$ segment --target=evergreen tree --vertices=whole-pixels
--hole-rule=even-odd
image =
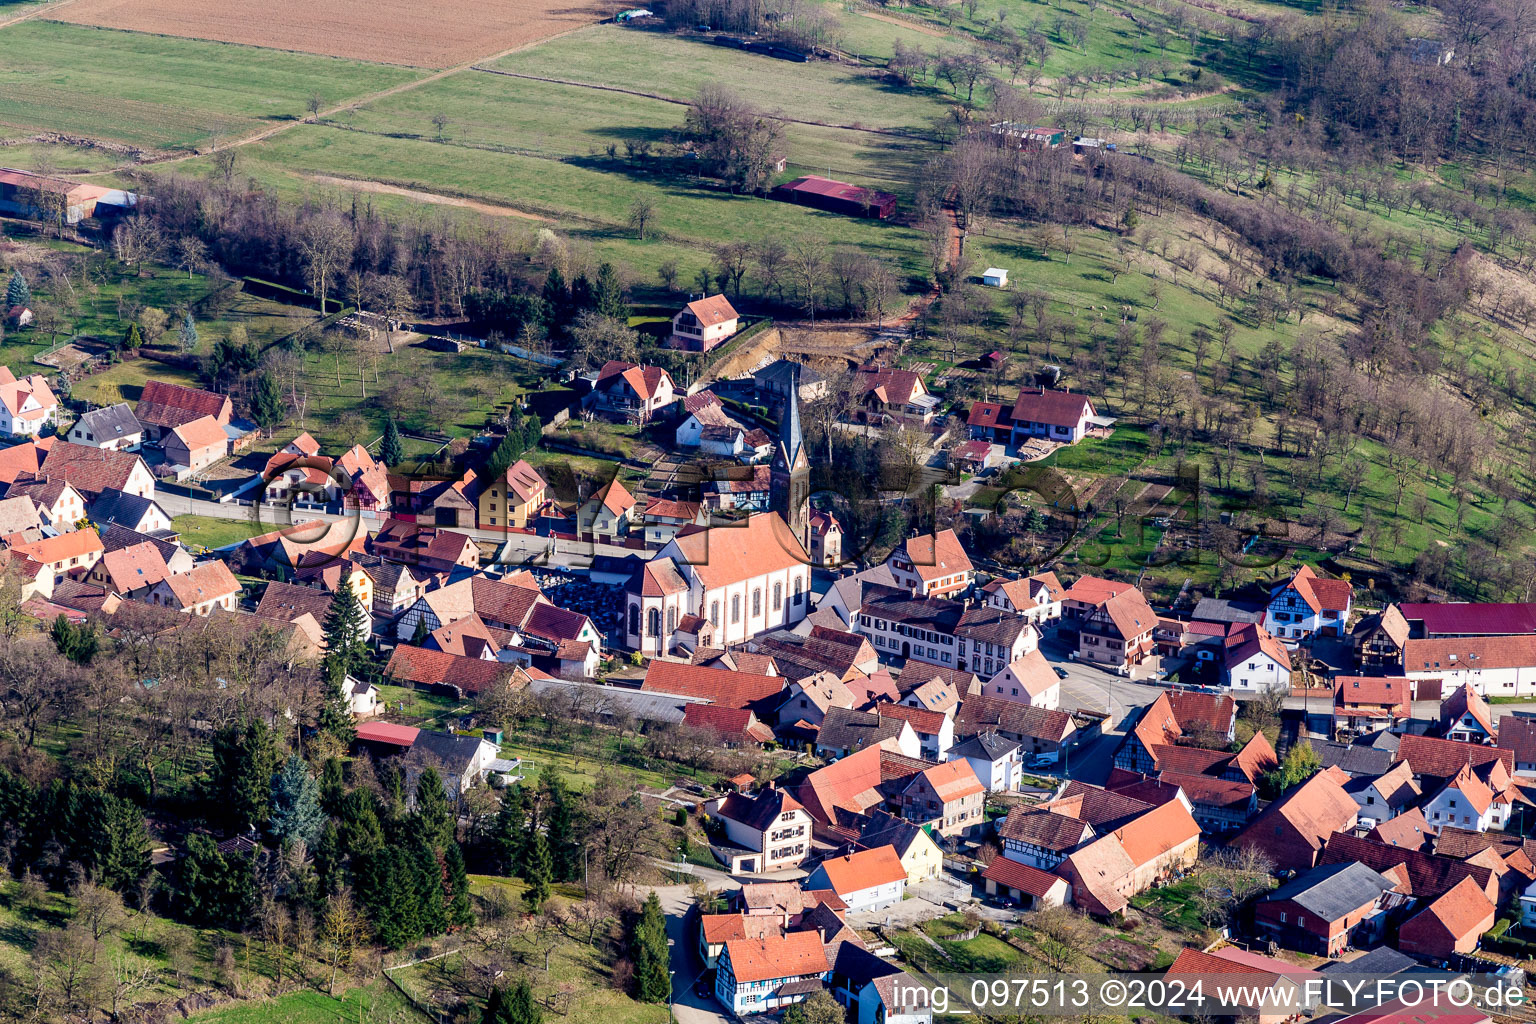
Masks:
[[[499,987],[492,987],[481,1015],[481,1024],[508,1024],[506,1000],[503,989]]]
[[[353,858],[372,857],[384,847],[384,836],[378,813],[377,798],[369,791],[358,789],[346,794],[341,803],[339,815],[338,831],[341,849]]]
[[[617,272],[611,263],[605,262],[599,266],[593,297],[596,311],[601,315],[627,322],[630,313]]]
[[[188,841],[188,852],[181,865],[181,905],[191,922],[210,927],[242,928],[248,923],[257,898],[252,858],[244,854],[221,854],[211,837],[193,834]]]
[[[335,823],[328,820],[313,850],[313,856],[319,895],[325,897],[333,895],[340,890],[345,881],[341,840]]]
[[[521,875],[524,852],[527,846],[529,805],[527,790],[520,784],[503,792],[502,802],[492,829],[491,842],[492,848],[491,857],[500,873],[507,876]]]
[[[312,847],[326,824],[326,816],[320,802],[320,789],[304,761],[295,754],[288,758],[281,772],[273,776],[271,787],[271,812],[269,822],[269,832],[280,841],[299,838]]]
[[[54,620],[50,629],[51,636],[58,652],[77,664],[89,664],[99,649],[100,637],[93,622],[83,622],[77,625],[70,622],[64,613],[60,613]]]
[[[392,418],[387,421],[380,449],[381,462],[387,467],[397,466],[406,461],[402,442],[396,421]]]
[[[561,273],[557,267],[552,267],[546,279],[541,296],[543,305],[546,311],[546,324],[550,335],[555,336],[563,333],[574,318],[572,309],[570,292]]]
[[[449,805],[443,781],[434,768],[426,767],[418,777],[415,794],[416,799],[415,822],[418,832],[426,842],[434,847],[440,847],[452,841],[455,823],[455,817]]]
[[[418,619],[412,634],[410,645],[419,647],[424,646],[430,635],[430,631],[424,617]]]
[[[261,827],[266,824],[270,810],[271,791],[270,780],[277,768],[278,753],[275,739],[270,729],[254,717],[242,725],[232,722],[214,735],[212,751],[213,765],[208,786],[208,817],[230,830],[241,830],[249,826]]]
[[[130,322],[123,336],[119,346],[120,350],[136,350],[142,347],[144,343],[140,326],[137,322]]]
[[[386,845],[376,854],[356,865],[356,876],[360,899],[366,908],[376,936],[384,946],[398,949],[423,935],[419,911],[421,895],[416,864],[412,855],[397,845]]]
[[[414,878],[418,896],[418,913],[423,935],[430,936],[440,935],[447,930],[449,923],[444,889],[445,881],[443,866],[434,847],[425,841],[418,840],[412,852]]]
[[[643,905],[632,936],[632,957],[636,966],[637,998],[644,1002],[667,1003],[671,996],[671,985],[665,921],[658,898],[653,890]]]
[[[95,875],[97,882],[122,894],[135,893],[141,880],[151,871],[151,845],[144,817],[139,807],[129,800],[108,795],[106,799],[105,827],[99,839],[99,852]]]
[[[507,1013],[505,1019],[508,1024],[541,1024],[542,1011],[534,998],[531,986],[526,978],[519,978],[507,1000]]]
[[[523,447],[525,453],[537,447],[541,441],[543,425],[538,416],[530,414],[523,419],[521,424]]]
[[[352,586],[350,572],[338,587],[328,610],[324,627],[326,653],[322,664],[323,672],[322,701],[317,720],[317,728],[344,741],[350,741],[355,731],[345,687],[348,674],[365,661],[367,640],[370,630],[369,618]]]
[[[320,795],[321,805],[328,815],[339,814],[346,792],[342,762],[339,758],[333,757],[327,759],[323,768],[320,784]]]
[[[444,851],[444,871],[448,897],[447,915],[449,927],[465,927],[474,923],[474,917],[470,900],[470,888],[467,870],[462,850],[457,842],[449,842]]]
[[[595,309],[595,298],[592,284],[585,275],[580,275],[571,283],[570,292],[570,306],[573,321],[580,313]]]
[[[541,774],[541,823],[544,827],[552,862],[551,878],[555,881],[571,881],[579,869],[579,845],[574,817],[574,802],[560,775],[553,767],[546,767]]]
[[[256,376],[250,404],[251,416],[258,426],[270,434],[283,421],[285,409],[280,388],[274,376],[268,371],[263,370]]]
[[[181,348],[184,352],[190,352],[195,349],[199,338],[198,331],[190,309],[185,315],[181,324],[178,329],[178,341]]]
[[[522,871],[522,876],[527,886],[523,898],[526,905],[531,913],[538,913],[551,894],[551,855],[548,841],[542,832],[535,831],[528,844]]]
[[[6,298],[6,304],[7,310],[14,307],[28,305],[31,299],[31,292],[27,282],[19,269],[15,269],[7,285]]]

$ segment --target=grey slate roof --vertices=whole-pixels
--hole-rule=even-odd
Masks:
[[[178,544],[149,534],[142,533],[116,523],[108,523],[104,525],[98,524],[98,532],[105,552],[111,552],[146,542],[152,543],[167,562],[182,549]]]
[[[112,406],[91,410],[82,415],[76,425],[90,433],[94,439],[91,443],[115,439],[142,433],[144,429],[134,414],[132,408],[125,403],[119,403]]]
[[[888,845],[896,850],[898,857],[904,857],[911,845],[922,832],[921,827],[912,822],[893,816],[884,810],[872,810],[867,820],[860,828],[859,845],[862,849],[874,849]]]
[[[1354,974],[1385,976],[1399,973],[1418,965],[1414,959],[1388,946],[1380,946],[1369,951],[1364,955],[1349,962],[1333,961],[1320,968],[1321,973]]]
[[[813,369],[788,359],[780,358],[753,374],[754,381],[759,384],[768,383],[776,384],[783,388],[787,388],[793,378],[798,377],[800,385],[813,384],[823,380],[823,376]]]
[[[580,699],[585,707],[601,709],[606,706],[626,713],[639,720],[676,724],[683,722],[686,705],[693,703],[710,703],[706,699],[581,682],[553,679],[534,679],[527,689],[538,697],[562,694]]]
[[[898,718],[885,718],[875,714],[834,707],[827,711],[817,736],[816,743],[818,747],[855,752],[877,745],[885,740],[898,737],[906,721]]]
[[[1264,617],[1264,606],[1257,602],[1232,600],[1207,597],[1201,599],[1192,613],[1192,619],[1199,621],[1229,623],[1252,623],[1261,624]]]
[[[1331,741],[1321,742],[1313,741],[1312,746],[1319,758],[1323,768],[1336,766],[1351,776],[1379,776],[1390,769],[1394,759],[1394,751],[1359,744]]]
[[[1393,888],[1394,883],[1376,871],[1358,862],[1347,862],[1321,866],[1308,871],[1262,898],[1267,901],[1290,900],[1327,921],[1334,921],[1376,899],[1385,891]]]
[[[117,489],[105,489],[88,507],[89,517],[98,525],[110,522],[119,523],[133,529],[151,508],[160,508],[155,501]],[[169,519],[169,514],[161,507],[160,512]]]
[[[963,757],[972,757],[994,762],[1020,747],[1018,742],[999,735],[995,732],[988,731],[980,733],[968,740],[952,748],[949,755],[951,760]]]

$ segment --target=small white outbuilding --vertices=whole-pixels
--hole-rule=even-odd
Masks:
[[[1008,283],[1008,270],[997,268],[988,268],[983,275],[983,284],[995,287],[1006,287]]]

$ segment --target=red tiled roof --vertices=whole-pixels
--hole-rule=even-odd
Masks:
[[[1536,633],[1536,603],[1405,603],[1397,606],[1404,619],[1422,622],[1425,635],[1469,636],[1480,635],[1508,635]]]
[[[211,416],[216,419],[229,417],[227,411],[228,397],[200,389],[158,380],[150,380],[145,383],[139,399],[140,404],[158,405],[184,410],[199,416]]]
[[[1494,760],[1503,760],[1506,771],[1513,773],[1514,759],[1511,751],[1496,747],[1414,735],[1406,735],[1401,738],[1397,752],[1397,760],[1406,760],[1415,775],[1446,779],[1454,777],[1463,766],[1480,767]]]
[[[1440,672],[1536,667],[1536,636],[1529,635],[1412,639],[1404,643],[1403,672],[1418,675]]]
[[[910,370],[866,365],[858,368],[851,386],[854,396],[859,397],[874,392],[884,405],[906,405],[913,396],[926,393],[921,376]]]
[[[1047,390],[1042,387],[1037,389],[1022,389],[1015,402],[1011,414],[1013,420],[1017,423],[1035,422],[1058,426],[1077,426],[1084,415],[1093,416],[1095,412],[1091,400],[1083,394],[1064,391]]]
[[[227,446],[229,438],[222,425],[212,416],[203,416],[172,428],[172,434],[180,440],[191,453],[205,448]]]
[[[1000,425],[1005,427],[1009,424],[1004,412],[1005,407],[1001,403],[989,402],[974,402],[970,410],[967,421],[968,426],[988,428],[992,428]]]
[[[1319,864],[1359,862],[1379,872],[1385,873],[1399,864],[1404,867],[1407,880],[1406,893],[1423,899],[1435,899],[1468,876],[1485,892],[1497,892],[1497,880],[1489,868],[1446,857],[1435,856],[1422,851],[1357,837],[1351,833],[1340,831],[1328,836]]]
[[[947,803],[985,791],[968,760],[960,758],[931,766],[920,772],[941,802]]]
[[[1233,666],[1262,653],[1287,670],[1291,668],[1290,654],[1284,645],[1261,626],[1253,623],[1240,623],[1228,634],[1225,642],[1227,666]]]
[[[916,733],[934,735],[939,733],[946,719],[944,713],[902,704],[881,703],[872,709],[878,717],[898,718],[908,722]]]
[[[190,608],[202,603],[240,593],[241,585],[223,561],[210,561],[198,565],[189,572],[169,575],[163,581],[171,590],[182,608]]]
[[[1334,678],[1335,706],[1340,708],[1357,705],[1374,705],[1390,708],[1401,717],[1410,717],[1411,683],[1404,677],[1378,677],[1340,676]]]
[[[1352,825],[1359,814],[1359,805],[1344,790],[1332,773],[1323,770],[1271,804],[1234,837],[1233,844],[1266,852],[1280,868],[1312,867],[1318,854],[1331,835]],[[1276,819],[1282,819],[1290,825],[1290,831],[1280,828]]]
[[[1065,885],[1065,880],[1059,876],[999,855],[993,859],[982,872],[982,877],[1007,887],[1041,898],[1046,897],[1057,885]]]
[[[40,467],[41,474],[61,477],[88,497],[109,489],[126,490],[135,467],[143,464],[137,454],[56,441],[49,448]]]
[[[1496,915],[1496,908],[1482,889],[1471,877],[1465,877],[1436,899],[1425,909],[1402,925],[1402,945],[1411,945],[1430,954],[1446,955],[1451,951],[1451,944],[1479,935],[1492,926]],[[1439,927],[1450,942],[1443,946],[1433,945],[1438,937],[1424,936],[1424,930]]]
[[[401,644],[395,648],[384,674],[395,681],[425,685],[446,684],[455,686],[467,693],[476,694],[483,692],[508,678],[511,667],[504,663],[454,655],[441,651]]]
[[[365,722],[356,726],[356,735],[359,740],[373,742],[381,742],[406,747],[411,746],[421,731],[415,727],[383,722]]]
[[[641,690],[709,699],[714,704],[728,707],[743,708],[781,692],[786,681],[783,677],[761,675],[658,660],[649,662]]]
[[[700,326],[708,327],[739,318],[739,315],[723,293],[689,302],[686,307],[696,318]]]
[[[821,862],[820,869],[824,871],[835,892],[844,897],[851,893],[881,885],[904,880],[906,873],[893,847],[888,845],[873,849],[857,851],[841,857],[828,858]]]
[[[727,940],[723,956],[729,959],[731,972],[738,982],[757,982],[804,975],[823,974],[831,969],[819,934],[813,931],[791,932],[781,937],[771,936]]]
[[[957,715],[955,731],[957,737],[967,737],[983,731],[994,731],[1062,742],[1074,729],[1071,714],[1055,709],[1044,709],[997,697],[973,696],[963,702]]]
[[[802,567],[809,563],[805,550],[776,511],[752,514],[743,522],[729,526],[709,527],[686,525],[677,534],[672,542],[707,590],[738,583],[776,571]]]
[[[1442,727],[1449,729],[1466,716],[1470,715],[1487,735],[1491,737],[1497,734],[1489,706],[1482,696],[1476,692],[1471,683],[1467,682],[1442,701],[1439,716]]]

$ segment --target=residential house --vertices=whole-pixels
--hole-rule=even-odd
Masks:
[[[975,440],[982,440],[992,443],[1009,444],[1012,434],[1012,423],[1008,406],[995,402],[974,402],[968,412],[967,426],[970,437]]]
[[[809,519],[809,554],[814,564],[821,566],[837,566],[843,562],[842,543],[844,532],[841,524],[831,513],[820,511],[813,511]]]
[[[1487,865],[1451,857],[1435,855],[1406,845],[1396,845],[1368,838],[1361,838],[1348,831],[1339,831],[1328,837],[1320,860],[1322,864],[1358,862],[1399,881],[1398,890],[1422,901],[1434,901],[1469,877],[1490,901],[1498,900],[1500,893],[1499,876]],[[1409,815],[1401,815],[1396,821],[1406,820]]]
[[[1475,690],[1470,682],[1466,682],[1441,701],[1439,719],[1442,732],[1446,739],[1472,743],[1491,744],[1496,743],[1497,731],[1490,708],[1485,699]]]
[[[702,703],[688,703],[684,709],[683,725],[702,730],[723,747],[734,748],[754,744],[762,745],[773,742],[775,737],[771,728],[759,720],[750,708],[732,708]]]
[[[1514,757],[1512,752],[1501,748],[1417,735],[1403,735],[1398,742],[1397,759],[1407,761],[1421,787],[1428,791],[1437,785],[1455,777],[1463,767],[1470,767],[1479,772],[1487,772],[1491,762],[1500,761],[1505,775],[1512,775],[1514,770]]]
[[[914,371],[871,365],[863,365],[856,370],[850,391],[857,406],[860,418],[869,423],[881,423],[910,421],[926,425],[931,421],[940,401],[930,394],[921,376]]]
[[[1359,815],[1359,805],[1343,788],[1344,774],[1336,769],[1325,769],[1271,803],[1232,839],[1230,846],[1263,854],[1279,870],[1303,871],[1314,867],[1325,844],[1333,833],[1355,828]]]
[[[735,457],[741,455],[745,448],[746,428],[730,414],[714,393],[706,390],[684,397],[681,402],[684,415],[674,432],[674,441],[677,447],[701,449],[702,454]]]
[[[409,566],[360,551],[351,551],[324,564],[301,566],[293,575],[297,582],[321,586],[334,593],[345,580],[359,581],[360,576],[370,581],[368,606],[374,615],[384,619],[393,619],[417,603],[426,592],[426,572],[418,576]]]
[[[438,692],[449,692],[461,699],[466,696],[475,696],[507,685],[515,670],[513,665],[495,659],[489,660],[400,643],[394,649],[384,671],[385,677],[400,685]]]
[[[714,642],[721,647],[739,644],[764,633],[789,628],[804,619],[809,612],[810,570],[804,550],[777,512],[757,513],[734,525],[709,527],[684,526],[628,585],[626,646],[646,654],[660,654],[671,650],[671,639],[685,616],[701,616],[714,628]]]
[[[0,433],[20,437],[35,437],[46,433],[58,424],[59,404],[42,374],[34,374],[17,380],[8,367],[0,365]]]
[[[1031,622],[1037,624],[1058,620],[1062,614],[1062,595],[1066,590],[1053,572],[1044,572],[1021,579],[1009,580],[995,578],[982,588],[982,599],[988,606],[1024,616]]]
[[[1333,722],[1335,734],[1346,738],[1380,730],[1398,731],[1411,717],[1412,683],[1401,676],[1391,677],[1337,676],[1334,680]]]
[[[989,792],[1000,793],[1017,791],[1022,779],[1024,760],[1019,742],[1001,736],[994,732],[982,732],[951,749],[948,754],[949,759],[963,759],[968,762],[981,783]]]
[[[176,426],[161,436],[167,464],[194,470],[200,470],[222,459],[228,452],[230,439],[223,426],[211,416],[204,416]]]
[[[1123,911],[1132,897],[1191,868],[1198,859],[1200,828],[1182,801],[1172,800],[1147,811],[1068,855],[1056,869],[1072,885],[1072,904],[1095,916],[1109,916]]]
[[[538,472],[521,458],[495,477],[481,477],[477,502],[477,526],[482,529],[496,529],[508,527],[521,530],[527,528],[534,513],[545,503],[547,496],[547,484]]]
[[[773,657],[780,674],[795,679],[828,671],[849,687],[880,671],[877,656],[868,640],[860,634],[818,625],[805,634],[784,630],[764,634],[748,642],[748,650]]]
[[[1362,617],[1351,631],[1351,639],[1357,663],[1362,670],[1375,673],[1400,673],[1403,668],[1404,647],[1410,635],[1410,628],[1398,605],[1390,604],[1381,611]]]
[[[384,559],[432,572],[450,572],[456,568],[479,569],[479,549],[474,540],[465,534],[390,518],[369,540],[370,552]]]
[[[1199,991],[1221,991],[1230,998],[1203,1005],[1203,1011],[1238,1024],[1282,1024],[1298,1016],[1310,1017],[1320,996],[1309,994],[1308,983],[1316,974],[1286,961],[1261,955],[1228,945],[1207,952],[1190,946],[1182,949],[1164,976],[1165,982],[1195,989],[1198,978]]]
[[[1132,771],[1150,774],[1160,770],[1159,758],[1163,750],[1181,742],[1190,745],[1192,740],[1199,739],[1202,746],[1226,748],[1234,740],[1237,714],[1235,701],[1229,696],[1183,691],[1169,691],[1160,694],[1141,714],[1127,733],[1114,758],[1114,766]]]
[[[228,425],[232,417],[232,406],[229,397],[204,390],[158,380],[150,380],[145,383],[133,415],[145,429],[149,441],[161,442],[175,428],[206,416],[212,416],[220,426]]]
[[[402,757],[407,793],[414,793],[418,777],[427,768],[434,769],[442,781],[445,793],[456,806],[464,793],[484,779],[497,757],[497,746],[479,737],[453,734],[421,729]],[[364,729],[371,728],[371,724],[358,726],[358,736],[362,737]]]
[[[627,422],[644,424],[675,400],[677,393],[675,383],[668,371],[656,366],[646,366],[610,359],[598,372],[594,387],[587,401],[595,412]]]
[[[99,559],[83,576],[83,582],[101,587],[111,594],[138,599],[146,595],[149,589],[172,573],[157,545],[145,541],[134,545],[105,550]]]
[[[956,716],[955,734],[958,739],[967,739],[982,732],[989,731],[1019,742],[1025,753],[1032,757],[1043,754],[1059,754],[1063,760],[1062,767],[1065,771],[1067,751],[1077,740],[1079,730],[1071,715],[1058,709],[1044,709],[992,697],[976,696],[965,699]]]
[[[1258,933],[1285,948],[1317,956],[1331,957],[1350,945],[1368,949],[1384,937],[1386,912],[1379,907],[1383,893],[1395,889],[1397,882],[1360,863],[1340,863],[1313,867],[1255,901],[1253,911],[1254,926]]]
[[[672,319],[672,332],[668,340],[669,346],[675,349],[698,352],[707,352],[726,341],[738,331],[739,315],[723,293],[690,301]]]
[[[577,527],[579,537],[590,541],[617,544],[628,534],[635,517],[634,511],[636,500],[616,476],[580,505],[577,512]]]
[[[715,979],[715,997],[736,1015],[771,1013],[803,1000],[815,991],[820,991],[832,971],[820,935],[817,931],[789,932],[781,936],[766,935],[759,939],[747,938],[727,940],[719,959]]]
[[[815,735],[814,748],[818,756],[832,759],[843,758],[872,747],[895,751],[914,759],[922,755],[920,740],[909,722],[898,717],[834,707],[827,713]],[[798,719],[791,717],[785,725],[793,725]],[[887,706],[877,705],[878,711],[890,710]]]
[[[43,536],[36,531],[0,538],[0,543],[16,555],[23,556],[41,566],[52,575],[54,585],[70,574],[84,575],[99,561],[105,549],[96,531],[92,527],[50,536]]]
[[[1058,708],[1060,700],[1060,681],[1054,669],[1038,650],[1030,650],[1008,663],[1004,668],[985,683],[983,694],[1047,709]]]
[[[782,695],[786,680],[781,677],[665,661],[656,658],[648,663],[640,690],[706,700],[715,705],[734,708],[750,708],[761,717],[782,704]]]
[[[90,410],[83,414],[66,435],[66,440],[72,443],[101,448],[130,451],[136,451],[144,439],[144,429],[126,403],[118,403],[114,405]]]
[[[1079,658],[1109,667],[1122,674],[1126,674],[1153,652],[1152,634],[1158,619],[1139,590],[1130,588],[1115,594],[1083,612],[1077,620]]]
[[[647,549],[658,550],[672,540],[683,526],[691,525],[702,526],[707,524],[707,515],[699,503],[661,498],[652,498],[647,500],[641,515],[645,545]]]
[[[888,845],[877,848],[858,851],[841,856],[824,859],[805,880],[804,884],[807,889],[831,889],[846,904],[850,914],[879,910],[897,904],[903,899],[907,882],[907,873],[894,849]]]
[[[1459,954],[1467,954],[1476,950],[1483,935],[1493,927],[1497,913],[1496,906],[1472,878],[1464,878],[1400,926],[1397,947],[1403,952],[1434,960],[1447,960]]]
[[[1345,783],[1344,788],[1356,801],[1359,807],[1359,824],[1372,828],[1413,808],[1421,799],[1421,792],[1406,762],[1399,761],[1380,776],[1357,776]]]
[[[835,999],[847,1008],[850,1024],[932,1024],[933,1009],[929,993],[895,964],[871,953],[856,942],[844,941],[837,945],[830,987]]]
[[[883,718],[899,718],[905,721],[912,727],[920,746],[920,756],[929,760],[946,761],[954,740],[953,708],[942,712],[901,703],[881,702],[875,703],[873,709],[877,715]]]
[[[215,610],[235,611],[242,587],[224,562],[215,560],[198,564],[191,572],[173,574],[164,578],[150,589],[146,603],[175,609],[184,613],[205,617]]]
[[[829,673],[819,673],[790,682],[785,691],[785,699],[777,714],[777,724],[781,727],[797,724],[819,727],[827,714],[834,709],[852,710],[854,703],[852,692]]]
[[[1435,827],[1452,824],[1480,832],[1492,829],[1502,830],[1508,823],[1516,804],[1532,805],[1532,801],[1514,781],[1501,761],[1492,761],[1478,769],[1465,765],[1422,805],[1424,816]]]
[[[1003,857],[1046,871],[1054,871],[1067,856],[1101,836],[1111,833],[1155,808],[1154,803],[1086,784],[1073,783],[1064,789],[1061,798],[1034,805],[1015,805],[996,829]]]
[[[866,588],[854,624],[858,632],[870,639],[877,652],[937,665],[956,666],[959,644],[955,631],[967,609],[959,602],[929,597],[915,597],[907,590],[875,586]]]
[[[1499,747],[1510,751],[1514,773],[1523,776],[1536,775],[1536,719],[1523,714],[1507,715],[1500,720],[1497,741]]]
[[[100,528],[108,524],[116,524],[138,533],[168,535],[176,532],[171,514],[155,500],[113,489],[108,489],[101,492],[86,510],[90,521]]]
[[[737,793],[729,794],[708,811],[711,818],[723,824],[726,842],[712,845],[716,855],[732,874],[768,872],[797,867],[810,857],[812,820],[806,809],[786,791],[770,785],[753,796]]]
[[[1497,635],[1487,636],[1411,638],[1404,644],[1403,673],[1417,684],[1420,699],[1428,699],[1468,684],[1484,697],[1536,696],[1536,635]]]
[[[472,470],[465,470],[456,474],[430,475],[383,475],[390,490],[389,503],[395,517],[403,521],[452,528],[468,529],[475,527],[478,511],[475,499],[479,486],[478,475]]]
[[[1232,626],[1225,639],[1224,666],[1227,684],[1235,692],[1258,693],[1279,689],[1289,692],[1291,686],[1292,666],[1290,656],[1285,646],[1272,636],[1260,625],[1246,623]]]
[[[855,849],[870,850],[888,847],[894,851],[906,873],[908,885],[916,885],[942,876],[943,860],[942,852],[927,829],[914,822],[903,819],[881,809],[872,809],[865,817],[859,828],[858,836],[854,843]]]
[[[1062,593],[1062,617],[1064,626],[1075,628],[1078,623],[1110,598],[1134,589],[1131,584],[1090,576],[1083,576],[1074,581],[1073,585]]]
[[[1005,670],[1031,653],[1036,653],[1040,634],[1027,619],[1001,610],[983,605],[968,605],[954,629],[957,646],[957,669],[970,671],[983,678]],[[1044,695],[1049,700],[1048,687]]]
[[[771,496],[771,467],[767,465],[739,466],[713,467],[713,476],[700,484],[703,502],[706,508],[724,510],[769,511]]]
[[[87,515],[86,501],[78,491],[64,479],[37,476],[23,473],[3,492],[8,500],[23,499],[29,501],[40,513],[44,521],[58,531],[72,531]]]
[[[1536,633],[1536,602],[1512,603],[1472,603],[1460,602],[1432,603],[1402,603],[1398,608],[1409,628],[1409,636],[1413,639],[1427,639],[1463,637],[1531,635]]]
[[[170,572],[183,573],[190,571],[196,564],[191,553],[174,541],[158,536],[140,533],[112,522],[97,525],[105,553],[147,542],[153,545],[159,552]]]
[[[66,479],[88,501],[93,501],[107,490],[118,490],[149,499],[155,498],[155,479],[142,459],[136,454],[54,441],[47,449],[37,471],[41,476]]]
[[[946,597],[966,590],[973,582],[974,568],[963,546],[951,528],[913,536],[903,541],[889,554],[886,564],[897,586],[906,588],[919,597]]]
[[[899,793],[901,814],[906,819],[930,827],[933,832],[945,836],[972,834],[983,828],[983,813],[987,790],[965,759],[958,759],[927,767],[910,777]]]
[[[1074,444],[1086,437],[1089,428],[1098,416],[1092,402],[1086,395],[1064,391],[1048,390],[1042,386],[1037,388],[1025,388],[1021,390],[1009,414],[1010,443],[1015,446],[1030,438],[1043,438],[1065,444]]]
[[[1266,630],[1291,647],[1316,635],[1335,637],[1344,636],[1352,604],[1352,585],[1347,581],[1320,577],[1310,566],[1302,566],[1289,581],[1272,589],[1263,625]]]

